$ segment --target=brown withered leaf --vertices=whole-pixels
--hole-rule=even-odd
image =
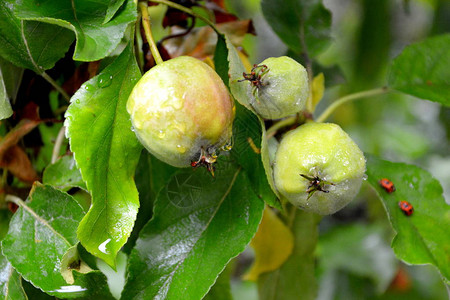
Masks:
[[[16,145],[11,146],[4,152],[0,161],[0,167],[5,168],[21,181],[30,183],[39,179],[27,155],[23,149]]]
[[[26,182],[32,182],[38,179],[38,177],[27,155],[17,144],[21,138],[27,134],[37,126],[42,121],[36,120],[22,119],[7,135],[0,140],[0,168],[5,168],[20,180]]]
[[[41,121],[39,120],[22,119],[19,123],[0,140],[0,162],[9,148],[17,144],[21,138],[27,134],[37,126]]]
[[[217,40],[217,34],[208,25],[203,27],[195,28],[191,33],[185,36],[171,39],[166,41],[164,45],[171,57],[175,57],[183,55],[187,55],[195,57],[199,59],[203,59],[213,54]],[[226,34],[232,43],[237,46],[241,45],[246,33],[254,34],[254,28],[251,20],[240,20],[218,24],[217,25],[218,29],[225,34]]]

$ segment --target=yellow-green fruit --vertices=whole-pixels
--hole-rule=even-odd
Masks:
[[[255,111],[262,117],[268,119],[279,119],[296,113],[304,109],[309,93],[308,75],[305,68],[300,64],[291,58],[286,56],[280,57],[272,57],[265,60],[258,65],[261,66],[267,66],[268,70],[261,78],[261,86],[255,87],[251,82],[249,83],[248,93],[252,101],[250,102]]]
[[[191,57],[181,56],[162,63],[149,70],[137,83],[129,97],[127,104],[127,110],[130,115],[133,128],[138,138],[148,151],[161,160],[176,167],[188,167],[192,161],[198,161],[201,150],[213,153],[215,149],[224,145],[231,139],[234,114],[234,104],[224,83],[214,70],[201,61]]]
[[[365,159],[363,153],[353,141],[338,125],[329,123],[307,123],[286,134],[282,140],[276,153],[274,164],[274,177],[275,185],[280,194],[293,204],[305,210],[323,215],[335,213],[349,203],[359,191],[365,171]],[[320,179],[320,188],[316,190],[312,182],[304,177]]]

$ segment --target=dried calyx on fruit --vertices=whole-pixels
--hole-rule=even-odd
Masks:
[[[279,119],[299,112],[304,109],[309,93],[308,76],[305,68],[300,64],[294,60],[286,56],[276,58],[272,57],[265,60],[258,65],[254,65],[250,73],[244,73],[242,78],[237,82],[244,82],[248,85],[247,89],[247,93],[250,100],[249,103],[257,114],[266,119]]]
[[[190,167],[205,166],[213,173],[214,169],[213,164],[216,160],[218,152],[222,149],[227,150],[232,134],[232,125],[235,113],[233,101],[224,83],[214,70],[201,61],[191,57],[181,56],[164,62],[150,69],[137,83],[129,97],[127,104],[127,110],[131,117],[132,126],[138,138],[148,151],[161,160],[175,167]]]
[[[274,177],[275,185],[280,194],[293,204],[305,210],[323,215],[335,213],[346,205],[355,197],[359,190],[365,173],[365,159],[362,152],[349,136],[337,124],[325,123],[307,123],[288,133],[284,136],[276,153],[274,164]]]

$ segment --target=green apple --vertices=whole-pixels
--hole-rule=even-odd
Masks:
[[[303,66],[291,58],[286,56],[274,57],[268,58],[259,64],[254,66],[251,73],[244,74],[244,78],[238,81],[248,84],[247,93],[250,100],[249,102],[257,114],[266,119],[279,119],[299,112],[304,109],[307,100],[309,96],[309,88],[307,71]]]
[[[234,104],[226,86],[214,70],[201,61],[192,57],[181,56],[159,64],[148,71],[135,86],[130,95],[127,104],[127,110],[130,115],[134,132],[146,149],[159,159],[175,167],[188,167],[194,162],[199,162],[206,157],[206,163],[214,162],[216,150],[229,142],[232,134],[232,125],[235,113]]]
[[[365,171],[365,159],[363,153],[353,141],[338,125],[329,123],[316,123],[312,122],[300,126],[284,136],[276,153],[274,164],[274,182],[279,193],[294,205],[308,211],[323,215],[331,214],[341,209],[351,201],[359,191]]]

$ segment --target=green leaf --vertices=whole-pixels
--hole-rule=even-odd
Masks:
[[[63,156],[62,158],[58,159],[55,163],[50,165],[44,170],[43,177],[43,183],[51,185],[61,190],[66,191],[74,187],[78,187],[87,190],[86,185],[82,179],[80,171],[77,167],[73,156]]]
[[[430,38],[418,43],[406,47],[399,56],[394,59],[391,66],[388,83],[390,87],[401,92],[421,98],[437,102],[450,107],[450,54],[447,50],[450,46],[450,34]]]
[[[263,121],[251,112],[252,108],[248,102],[247,89],[245,84],[243,85],[239,82],[245,69],[235,47],[231,43],[227,37],[220,35],[216,47],[214,58],[216,69],[218,73],[226,84],[228,84],[233,96],[240,103],[235,103],[236,111],[235,120],[233,126],[233,144],[232,155],[240,165],[244,167],[248,173],[251,184],[254,188],[258,196],[262,198],[266,203],[274,207],[281,208],[281,204],[273,193],[272,178],[270,165],[266,162],[268,158],[267,148],[264,141],[265,130]]]
[[[324,273],[345,270],[357,275],[370,278],[376,283],[378,293],[384,292],[391,282],[397,270],[397,266],[395,257],[389,245],[384,241],[383,234],[383,227],[372,225],[368,226],[364,224],[352,224],[352,225],[336,227],[322,236],[319,241],[318,252],[320,267]]]
[[[32,70],[39,74],[43,73],[43,71],[52,68],[57,61],[64,56],[74,39],[74,35],[68,30],[54,25],[31,21],[19,20],[13,13],[13,8],[18,1],[7,0],[0,2],[0,45],[0,56],[18,66]],[[34,2],[30,3],[33,7],[37,7]]]
[[[21,279],[20,275],[16,272],[12,266],[1,253],[1,246],[0,249],[0,298],[7,300],[12,299],[10,300],[15,300],[28,299],[23,288],[21,283]]]
[[[159,194],[155,205],[153,218],[143,229],[130,256],[127,281],[121,299],[201,299],[207,292],[230,259],[242,252],[255,233],[262,216],[264,202],[257,198],[250,186],[246,175],[242,169],[221,159],[217,166],[216,177],[212,178],[205,169],[194,171],[188,169],[180,170]]]
[[[231,263],[229,264],[228,264],[224,271],[220,274],[216,281],[209,291],[207,295],[202,299],[204,300],[232,300],[233,298],[231,292],[231,287],[230,285],[232,268],[229,266],[233,264]]]
[[[135,176],[136,185],[139,193],[140,208],[131,234],[126,244],[122,249],[125,253],[129,254],[134,246],[140,231],[144,226],[152,217],[153,206],[159,191],[166,185],[170,178],[178,169],[167,164],[157,159],[146,150],[143,150],[141,154],[139,162],[136,169]]]
[[[426,171],[415,166],[402,163],[394,163],[382,160],[366,153],[368,181],[375,189],[383,203],[393,228],[397,234],[392,242],[392,247],[397,257],[410,264],[431,264],[437,267],[445,279],[450,281],[450,236],[447,231],[450,226],[450,206],[446,204],[442,194],[443,190],[439,182]],[[389,194],[377,183],[382,178],[386,178],[392,181],[396,187],[396,191]],[[399,207],[399,201],[408,201],[415,209],[412,215],[406,216]]]
[[[235,103],[236,107],[236,115],[233,127],[233,147],[231,154],[236,160],[248,173],[251,184],[258,196],[264,200],[269,205],[281,209],[281,204],[273,192],[271,187],[272,177],[272,169],[268,161],[267,143],[265,141],[265,131],[263,123],[257,116],[238,103]]]
[[[125,1],[126,0],[109,0],[109,2],[105,17],[103,24],[108,23],[114,16]]]
[[[261,274],[258,281],[258,291],[261,300],[269,299],[274,300],[278,299],[282,300],[289,299],[316,299],[317,293],[317,285],[315,277],[315,256],[314,254],[318,237],[318,224],[321,218],[317,215],[300,210],[291,206],[290,226],[294,236],[294,247],[292,255],[289,258],[279,269],[269,273]]]
[[[45,1],[41,0],[35,1],[18,0],[13,4],[14,12],[20,19],[29,20],[35,20],[58,25],[74,31],[77,39],[74,56],[74,60],[87,61],[92,61],[101,59],[110,54],[117,46],[120,42],[128,25],[136,20],[137,13],[135,1],[128,0],[121,10],[107,23],[103,25],[109,5],[106,1],[72,0],[74,1]]]
[[[29,201],[25,202],[17,199],[16,203],[20,207],[11,219],[9,232],[2,242],[2,249],[5,256],[12,265],[25,279],[49,294],[63,298],[76,297],[97,293],[101,286],[106,284],[105,276],[98,272],[94,272],[84,275],[75,274],[76,278],[73,285],[67,284],[60,272],[61,263],[63,256],[67,250],[78,242],[76,238],[76,228],[83,215],[83,211],[71,196],[50,186],[46,186],[36,183],[33,187],[29,197]]]
[[[0,244],[0,298],[7,300],[15,300],[28,299],[24,291],[21,283],[21,279],[20,275],[16,272],[12,266],[2,253]],[[0,209],[0,241],[5,236],[8,230],[11,213],[10,211],[5,209]]]
[[[310,56],[315,56],[325,49],[330,43],[331,14],[323,5],[321,0],[286,0],[282,1],[270,0],[262,0],[261,5],[263,14],[265,18],[274,31],[289,48],[298,53],[307,51]]]
[[[18,92],[24,71],[24,69],[16,66],[10,62],[4,59],[0,55],[0,69],[2,74],[3,80],[5,87],[7,96],[8,96],[10,101],[14,104],[16,100]]]
[[[66,119],[65,123],[72,151],[83,178],[92,196],[92,206],[88,213],[82,220],[78,229],[78,237],[83,246],[92,254],[106,261],[109,265],[114,266],[116,254],[125,243],[131,233],[139,206],[138,194],[133,178],[142,147],[131,129],[130,117],[126,110],[126,103],[129,95],[134,85],[141,76],[132,52],[132,47],[128,46],[117,59],[97,76],[88,81],[76,92],[66,113]]]
[[[2,68],[0,66],[0,120],[6,119],[7,118],[11,116],[13,112],[8,97],[4,80]]]

